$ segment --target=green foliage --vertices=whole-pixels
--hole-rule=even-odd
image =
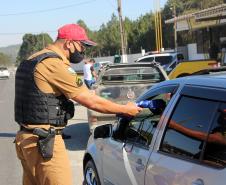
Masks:
[[[10,56],[7,55],[3,53],[0,53],[0,66],[10,66],[12,64],[11,61]]]
[[[49,44],[53,42],[52,38],[46,33],[42,33],[37,35],[29,34],[25,34],[23,37],[23,42],[18,53],[17,60],[17,64],[18,64],[22,61],[26,59],[31,55],[36,52],[43,49],[44,48]]]
[[[99,49],[101,50],[102,55],[109,55],[107,54],[113,55],[120,52],[117,51],[120,49],[120,42],[121,44],[120,37],[120,31],[118,18],[113,14],[110,21],[105,25],[103,24],[97,34],[97,41],[99,45]]]
[[[200,10],[208,8],[219,5],[223,3],[223,0],[168,0],[162,12],[163,30],[163,46],[166,48],[173,48],[174,46],[174,31],[173,24],[164,24],[165,19],[166,20],[174,17],[173,7],[175,6],[176,10],[176,15],[178,16],[191,13],[196,12]],[[192,32],[186,32],[188,31],[184,32],[180,32],[176,34],[178,34],[178,42],[179,46],[184,44],[185,43],[190,43],[194,42],[194,36]]]

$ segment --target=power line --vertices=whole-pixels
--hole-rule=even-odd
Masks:
[[[91,3],[97,0],[89,0],[84,2],[78,3],[76,3],[64,6],[54,8],[41,10],[34,11],[22,12],[14,13],[4,14],[0,14],[1,17],[6,16],[13,16],[33,14],[42,13],[46,12],[55,11],[68,8],[72,8],[73,7],[82,5]]]

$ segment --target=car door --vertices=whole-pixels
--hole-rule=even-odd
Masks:
[[[103,165],[104,183],[107,184],[122,185],[126,184],[129,185],[138,184],[143,184],[145,169],[147,161],[149,154],[149,149],[144,147],[146,142],[150,141],[150,139],[146,137],[142,139],[142,143],[138,144],[139,134],[139,130],[142,120],[144,112],[141,115],[133,119],[127,123],[121,120],[119,124],[128,124],[124,130],[117,133],[117,137],[115,136],[111,139],[107,140],[104,146]],[[119,135],[127,134],[124,136],[119,136]],[[134,168],[136,170],[134,173]]]
[[[217,91],[215,92],[210,89],[203,93],[203,90],[199,91],[197,96],[192,96],[197,89],[193,88],[190,88],[190,94],[183,93],[175,104],[177,107],[169,111],[165,116],[169,119],[165,119],[167,126],[163,125],[156,141],[156,145],[149,159],[145,181],[146,185],[205,185],[220,185],[225,184],[225,178],[223,174],[225,174],[226,144],[226,139],[224,138],[225,144],[218,144],[215,139],[210,140],[214,130],[221,130],[220,132],[225,133],[225,129],[219,128],[216,126],[219,119],[219,110],[224,110],[225,105],[220,102],[215,100],[210,100],[212,96],[219,97]],[[216,154],[216,148],[224,150]],[[211,96],[205,96],[208,92]]]
[[[154,144],[154,141],[157,134],[156,129],[161,116],[161,114],[155,115],[148,109],[144,109],[141,113],[132,119],[123,118],[119,119],[118,123],[114,126],[112,138],[106,139],[103,149],[103,168],[104,184],[106,185],[110,184],[119,185],[143,185],[147,163]],[[167,94],[175,92],[177,85],[170,86],[153,90],[153,93],[148,93],[153,97],[148,99],[164,99],[165,101],[169,101]]]

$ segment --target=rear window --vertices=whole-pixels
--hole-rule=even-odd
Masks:
[[[117,68],[106,70],[102,77],[102,81],[103,83],[114,82],[121,82],[119,83],[126,82],[138,82],[142,81],[155,82],[159,82],[165,80],[165,79],[161,72],[158,68],[147,67],[143,68],[133,67],[129,67],[131,68]]]
[[[166,65],[171,63],[173,59],[173,57],[171,56],[156,56],[155,59],[156,62],[160,63],[160,65]]]

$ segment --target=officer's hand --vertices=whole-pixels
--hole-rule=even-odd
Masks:
[[[131,116],[134,117],[135,116],[140,112],[142,111],[142,108],[137,106],[135,103],[129,102],[125,105],[125,111],[124,112],[126,113],[123,113],[127,116]]]

